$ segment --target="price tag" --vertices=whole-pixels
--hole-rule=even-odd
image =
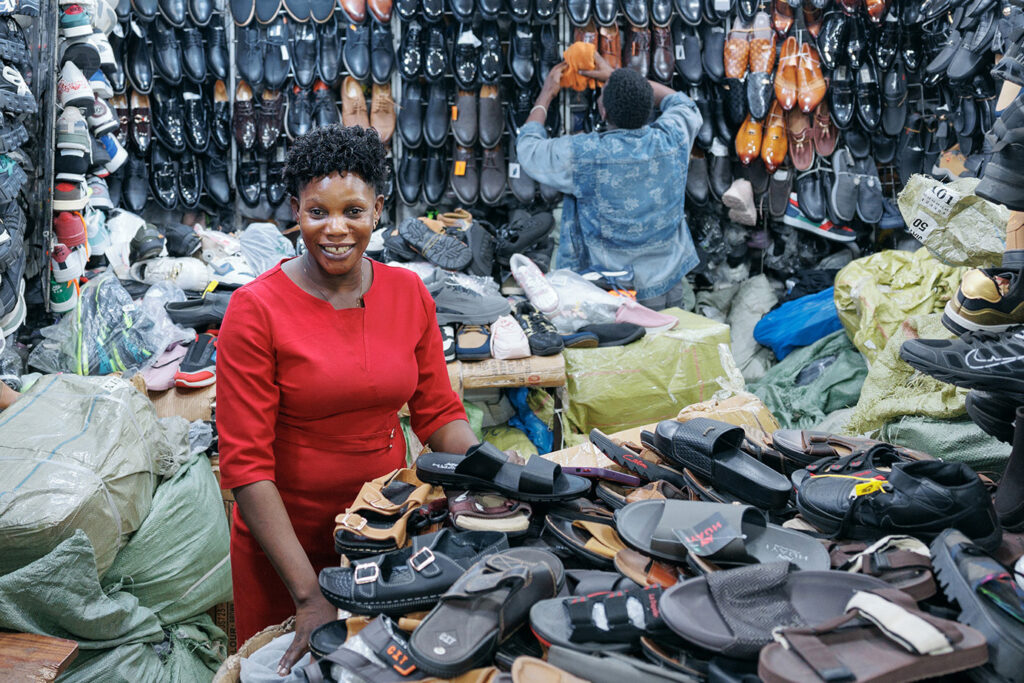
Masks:
[[[685,47],[682,43],[675,46],[675,61],[684,61],[686,56],[685,51]]]
[[[283,61],[287,61],[290,59],[288,50],[286,45],[282,44],[280,47],[281,54],[281,58]]]
[[[954,190],[942,185],[937,185],[930,188],[922,194],[920,201],[921,206],[937,216],[944,218],[948,217],[957,201],[961,198],[960,194]]]
[[[457,121],[458,119],[458,109],[457,105],[452,105],[451,108],[451,120],[453,121]]]
[[[515,162],[509,163],[508,174],[509,178],[519,178],[521,173],[520,168],[520,164]]]
[[[907,224],[908,232],[919,241],[923,242],[931,232],[939,227],[932,217],[924,211],[919,211],[915,217]]]
[[[466,172],[466,161],[462,160],[456,160],[454,167],[454,176],[464,176]]]

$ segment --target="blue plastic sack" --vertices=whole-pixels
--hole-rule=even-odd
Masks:
[[[777,359],[781,361],[795,348],[809,345],[842,328],[834,301],[834,286],[820,292],[802,297],[788,302],[765,315],[754,328],[754,337],[757,342],[772,349]]]

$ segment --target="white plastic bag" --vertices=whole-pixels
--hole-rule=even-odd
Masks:
[[[558,269],[545,276],[558,295],[560,307],[558,311],[549,317],[561,334],[572,334],[585,325],[608,323],[614,322],[617,310],[622,305],[622,299],[610,294],[569,269]]]

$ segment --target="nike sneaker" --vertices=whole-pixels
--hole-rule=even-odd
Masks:
[[[1001,332],[1017,325],[1024,325],[1024,278],[1021,271],[1014,271],[1003,268],[972,269],[965,272],[955,296],[947,302],[942,318],[943,326],[958,335],[971,331]]]
[[[980,332],[968,332],[955,340],[914,339],[904,342],[900,350],[900,357],[914,368],[941,381],[961,387],[983,391],[1024,393],[1024,327],[1018,326],[1000,333]]]

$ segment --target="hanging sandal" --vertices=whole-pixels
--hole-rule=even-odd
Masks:
[[[661,618],[657,604],[662,592],[660,586],[545,600],[533,605],[530,611],[531,630],[546,648],[555,645],[586,652],[617,651],[628,651],[638,646],[641,636],[667,633],[667,628]]]

